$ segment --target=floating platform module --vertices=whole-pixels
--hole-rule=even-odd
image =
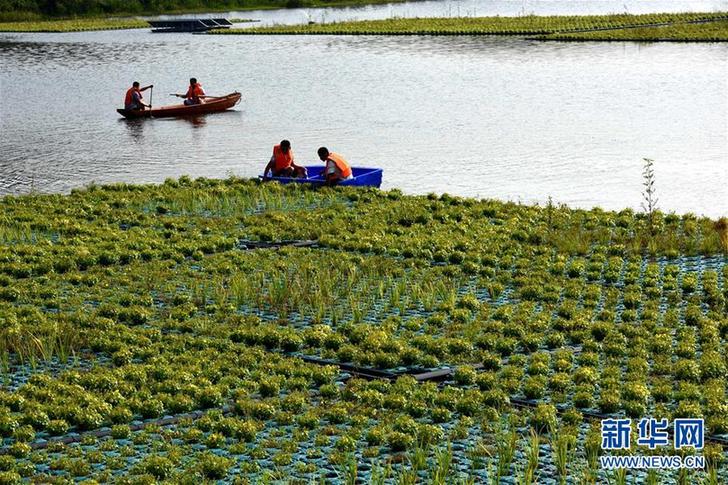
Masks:
[[[214,29],[223,29],[230,28],[233,24],[225,18],[203,18],[201,19],[186,19],[164,20],[150,20],[146,21],[152,26],[152,32],[159,33],[200,32],[205,32]]]

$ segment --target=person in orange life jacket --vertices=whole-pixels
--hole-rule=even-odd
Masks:
[[[293,152],[291,146],[290,141],[286,140],[282,140],[279,145],[273,146],[273,154],[264,171],[264,178],[268,177],[269,170],[274,177],[306,177],[306,168],[295,164]]]
[[[186,105],[190,105],[201,104],[204,102],[204,98],[206,97],[201,85],[197,82],[196,78],[190,78],[190,84],[187,91],[184,95],[180,94],[174,94],[178,97],[185,98],[184,103]]]
[[[352,173],[352,169],[346,160],[338,154],[331,152],[325,147],[318,148],[318,155],[321,161],[324,161],[326,165],[321,175],[324,177],[328,185],[333,185],[341,181],[353,178]]]
[[[153,85],[149,85],[140,89],[140,82],[134,81],[132,87],[128,89],[125,95],[125,99],[124,104],[126,110],[142,110],[146,107],[150,106],[144,102],[142,92],[148,89],[153,88]]]

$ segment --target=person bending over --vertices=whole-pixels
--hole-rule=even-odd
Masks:
[[[327,185],[334,185],[344,180],[347,180],[353,178],[351,168],[347,161],[340,155],[329,151],[325,146],[318,149],[318,155],[321,161],[325,162],[326,165],[322,174],[326,181]]]
[[[306,177],[306,168],[295,164],[294,157],[290,141],[286,140],[282,140],[279,144],[274,146],[272,156],[264,170],[264,178],[268,178],[269,170],[273,177]]]

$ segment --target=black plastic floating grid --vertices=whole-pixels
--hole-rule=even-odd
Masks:
[[[34,364],[17,362],[17,356],[10,354],[10,360],[15,363],[9,365],[6,369],[0,370],[0,390],[4,390],[14,392],[27,383],[33,375],[41,374],[50,375],[55,377],[66,371],[70,370],[87,371],[96,366],[111,366],[111,358],[107,355],[95,352],[89,349],[80,349],[76,355],[71,356],[64,362],[58,357],[54,355],[50,360],[44,360],[40,359]]]
[[[303,362],[319,365],[331,365],[339,367],[341,370],[353,376],[370,380],[377,379],[395,380],[400,377],[405,376],[413,376],[418,382],[431,381],[441,381],[452,375],[456,369],[450,367],[446,367],[435,369],[426,369],[413,367],[400,370],[384,370],[335,361],[321,358],[313,356],[294,353],[284,353],[284,355],[301,359]],[[471,364],[474,369],[482,369],[483,364]]]
[[[394,380],[403,376],[411,376],[419,382],[443,382],[454,373],[455,369],[450,367],[428,370],[412,368],[399,372],[386,371],[372,368],[358,366],[351,364],[291,353],[287,353],[288,356],[299,358],[305,362],[318,365],[336,365],[343,371],[354,376],[369,380],[377,379]],[[510,405],[516,408],[527,408],[532,409],[543,403],[536,400],[530,400],[513,397],[509,397]],[[615,415],[586,410],[580,410],[584,421],[595,421],[614,417]],[[706,435],[705,439],[710,442],[728,446],[728,436]],[[565,404],[556,404],[555,408],[559,414],[565,413],[570,407]],[[483,369],[483,364],[473,364],[472,367],[476,370]]]
[[[604,419],[614,418],[616,414],[608,414],[586,410],[579,410],[585,421],[598,421]],[[513,407],[524,408],[535,408],[542,403],[532,400],[514,398],[510,398],[510,402]],[[705,435],[705,440],[723,445],[728,447],[728,436],[709,435]],[[569,406],[565,404],[557,404],[555,407],[558,414],[562,414],[568,410]],[[668,429],[668,433],[672,435],[672,429]]]
[[[288,211],[307,210],[312,211],[318,209],[328,208],[336,204],[342,204],[348,209],[354,208],[355,202],[346,198],[327,198],[329,199],[324,199],[318,203],[314,202],[309,204],[291,204],[287,207],[272,207],[264,202],[257,205],[253,211],[253,213],[257,215],[265,213],[272,210],[277,211],[283,211],[290,212]]]
[[[226,404],[221,407],[200,410],[174,415],[170,415],[155,419],[151,419],[141,422],[133,423],[129,425],[129,429],[133,432],[142,430],[148,427],[157,426],[167,426],[174,425],[186,420],[193,420],[201,418],[210,412],[216,410],[220,410],[225,414],[231,413],[233,409],[231,404]],[[101,438],[111,436],[112,432],[111,428],[103,428],[95,430],[87,431],[81,433],[68,433],[64,436],[47,440],[42,440],[36,441],[30,444],[31,449],[38,450],[47,448],[50,444],[61,443],[65,444],[78,443],[82,442],[85,437]]]
[[[285,240],[270,242],[246,240],[242,239],[238,241],[238,249],[244,250],[265,249],[278,249],[285,246],[301,248],[302,247],[318,247],[318,240]]]

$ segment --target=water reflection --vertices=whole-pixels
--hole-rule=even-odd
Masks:
[[[552,61],[585,62],[593,62],[596,57],[615,60],[615,50],[631,51],[663,50],[664,44],[649,42],[632,42],[612,45],[610,49],[605,49],[594,43],[582,43],[529,40],[515,37],[491,36],[439,36],[423,35],[421,36],[331,36],[326,38],[326,47],[332,51],[348,53],[354,49],[358,52],[364,51],[380,56],[398,57],[404,55],[419,57],[425,52],[430,56],[437,56],[450,59],[459,58],[473,62],[486,59],[507,63],[520,58],[524,59],[533,58],[533,62],[543,63]],[[685,54],[690,55],[690,46],[686,46]]]
[[[46,71],[58,67],[85,69],[91,67],[105,65],[115,65],[128,66],[130,57],[130,50],[129,43],[124,41],[114,43],[98,42],[80,42],[73,40],[81,34],[75,34],[71,37],[59,38],[60,42],[21,42],[5,41],[0,33],[0,51],[3,57],[3,62],[11,62],[16,65],[34,70],[41,69]],[[151,42],[134,43],[134,53],[144,52],[143,58],[135,60],[135,63],[146,64],[150,65],[162,60],[166,55],[158,49],[159,45]],[[44,34],[62,36],[65,34]],[[137,68],[127,68],[132,72]]]
[[[180,119],[182,119],[196,129],[203,127],[207,124],[207,120],[205,115],[198,115],[196,116],[184,117]]]
[[[136,143],[144,143],[144,125],[146,121],[145,119],[132,119],[120,118],[118,122],[124,124],[131,139]]]

